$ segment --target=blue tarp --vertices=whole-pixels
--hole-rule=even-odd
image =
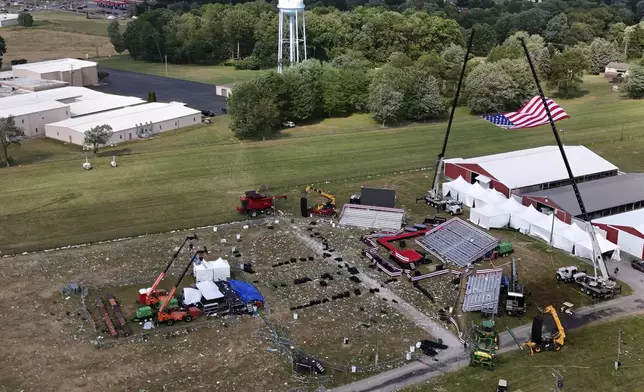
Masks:
[[[265,302],[264,298],[261,294],[257,288],[250,284],[242,281],[234,280],[228,280],[232,290],[236,292],[243,301],[245,303],[253,302],[258,301]]]

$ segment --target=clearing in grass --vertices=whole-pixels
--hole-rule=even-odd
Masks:
[[[225,85],[250,80],[263,71],[243,70],[236,70],[230,66],[215,65],[209,66],[168,64],[167,73],[168,77],[218,85]],[[118,56],[116,57],[100,59],[99,65],[105,67],[160,76],[166,76],[166,71],[165,64],[161,62],[155,63],[150,63],[132,60],[129,56]]]
[[[33,14],[34,20],[34,24],[30,29],[38,29],[92,35],[107,37],[107,27],[111,21],[101,15],[93,18],[87,18],[86,13],[79,13],[59,11],[41,11]],[[124,32],[127,21],[119,21],[121,32]]]

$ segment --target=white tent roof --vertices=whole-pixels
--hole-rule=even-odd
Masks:
[[[566,229],[563,234],[572,241],[576,243],[575,244],[583,246],[592,252],[592,245],[589,233],[575,224],[570,224]],[[619,246],[609,241],[601,235],[596,233],[596,237],[597,239],[602,253],[604,253],[618,249],[619,249]]]
[[[512,189],[567,179],[568,177],[564,164],[557,146],[544,146],[535,148],[485,156],[466,159],[458,158],[445,160],[446,163],[465,163],[478,165],[488,173],[505,185]],[[565,146],[565,150],[574,175],[581,176],[619,169],[617,167],[585,147],[581,146]]]
[[[492,204],[496,204],[500,205],[504,204],[507,199],[507,197],[501,193],[493,189],[486,189],[485,201]]]
[[[203,297],[207,300],[211,300],[221,298],[225,297],[224,296],[213,281],[202,281],[195,284]]]
[[[210,265],[214,268],[223,268],[221,267],[229,268],[229,264],[228,261],[220,257],[217,260],[209,262]]]
[[[637,230],[644,235],[644,209],[635,210],[626,212],[593,220],[593,223],[597,223],[604,224],[631,227]]]
[[[498,216],[503,215],[507,215],[508,213],[502,210],[496,206],[492,204],[487,203],[483,205],[485,206],[475,208],[470,211],[477,211],[475,212],[479,214],[488,217]]]
[[[457,194],[461,192],[466,192],[472,185],[467,182],[460,176],[458,178],[452,181],[448,182],[442,184],[443,195],[445,195],[451,191],[455,191]],[[458,198],[453,195],[452,198]]]
[[[502,202],[504,203],[497,205],[505,211],[512,213],[519,213],[525,210],[527,207],[518,202],[517,200],[512,197],[508,198],[507,198]]]
[[[191,305],[200,302],[202,295],[200,291],[194,288],[190,287],[187,287],[183,289],[183,296],[184,302],[183,300],[184,305]]]

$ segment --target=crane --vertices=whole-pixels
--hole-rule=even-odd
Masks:
[[[474,34],[474,30],[472,28],[464,58],[461,72],[453,102],[441,151],[438,155],[436,160],[434,176],[431,190],[428,191],[426,196],[417,199],[417,201],[422,200],[435,207],[449,212],[453,214],[460,214],[461,212],[460,206],[458,206],[458,212],[453,206],[451,210],[449,205],[442,194],[442,191],[439,186],[440,174],[443,168],[444,162],[444,157],[450,134],[452,124],[462,85],[462,82],[466,71],[467,61],[471,50]]]
[[[534,329],[534,321],[533,324],[533,337],[524,343],[530,350],[531,355],[543,351],[550,350],[559,351],[565,343],[566,334],[564,328],[559,319],[557,312],[553,306],[549,304],[543,311],[544,314],[551,314],[557,329],[558,330],[549,336],[535,336],[536,331]],[[541,326],[541,321],[539,321],[537,325]],[[540,333],[540,327],[539,329],[539,335]]]
[[[336,198],[331,194],[318,189],[311,186],[306,186],[305,193],[315,192],[326,199],[326,203],[321,203],[310,209],[310,213],[315,215],[328,216],[334,216],[336,213],[335,209],[336,205]]]
[[[592,247],[592,258],[594,270],[594,278],[589,277],[588,285],[592,287],[601,287],[611,290],[616,287],[616,282],[610,277],[602,256],[601,249],[591,222],[590,216],[585,207],[582,196],[579,190],[577,183],[566,155],[565,150],[560,138],[545,97],[537,76],[532,60],[530,56],[524,39],[521,37],[521,43],[525,54],[537,88],[547,115],[556,141],[563,160],[576,198],[584,219],[585,230],[589,235]],[[597,277],[597,270],[599,266],[601,277]]]
[[[177,289],[190,267],[199,254],[207,253],[207,250],[204,246],[204,250],[200,251],[201,250],[196,251],[187,264],[175,285],[172,288],[170,292],[162,301],[157,313],[157,318],[158,322],[165,322],[169,325],[172,325],[174,321],[179,321],[183,320],[189,323],[194,318],[198,317],[201,311],[196,307],[189,307],[187,311],[182,309],[177,310],[165,311],[168,309],[168,305],[176,293]]]
[[[168,271],[178,257],[186,243],[189,243],[189,247],[191,250],[193,246],[192,241],[198,240],[198,236],[195,234],[186,237],[181,245],[173,255],[171,259],[164,269],[159,275],[153,284],[152,287],[146,290],[142,289],[139,293],[139,303],[149,306],[154,305],[159,303],[160,299],[166,295],[166,290],[158,290],[158,286],[165,277]]]

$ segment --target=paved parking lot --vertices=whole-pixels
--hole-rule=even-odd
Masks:
[[[98,67],[100,71],[105,71],[109,73],[106,84],[91,88],[97,91],[106,93],[140,97],[147,100],[149,92],[155,92],[157,101],[161,102],[180,101],[192,108],[200,110],[211,110],[217,114],[221,114],[221,108],[227,107],[225,98],[216,95],[216,90],[214,85],[138,73],[102,67]]]

